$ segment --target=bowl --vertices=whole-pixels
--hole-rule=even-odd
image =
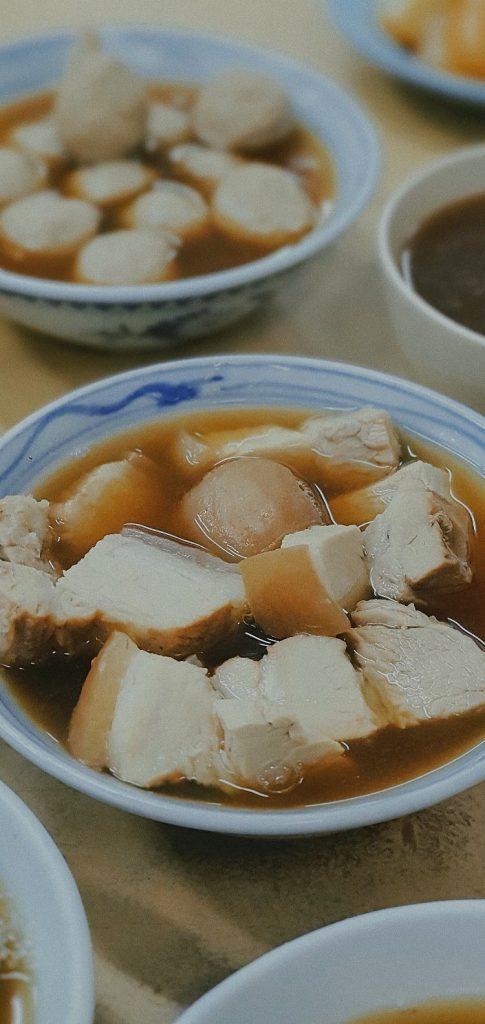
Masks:
[[[328,148],[336,172],[337,193],[329,218],[295,245],[287,246],[255,262],[226,271],[178,281],[134,286],[92,286],[50,281],[0,270],[0,312],[23,325],[72,342],[114,350],[134,349],[144,350],[183,342],[227,327],[269,300],[287,286],[299,266],[338,238],[358,215],[374,191],[379,169],[379,147],[373,127],[354,101],[328,79],[284,57],[225,40],[203,35],[129,26],[124,28],[104,28],[100,33],[105,47],[147,78],[183,80],[198,83],[235,64],[276,77],[287,90],[299,120],[305,123]],[[49,88],[60,77],[67,55],[76,38],[73,32],[50,36],[40,36],[0,47],[0,103],[7,103],[22,94]]]
[[[462,149],[429,165],[403,184],[391,197],[384,209],[379,227],[378,244],[380,263],[384,278],[387,301],[396,337],[403,352],[420,374],[420,379],[426,383],[452,390],[457,397],[483,407],[485,371],[485,336],[457,323],[437,310],[421,297],[405,279],[399,267],[400,256],[404,245],[427,217],[449,203],[482,192],[485,175],[485,144]]]
[[[405,1009],[433,1000],[471,999],[485,1002],[485,974],[483,968],[483,950],[485,939],[485,899],[427,903],[378,911],[334,924],[297,939],[269,953],[230,977],[178,1018],[178,1024],[302,1024],[347,1024],[356,1018],[386,1009]]]
[[[92,1024],[94,1013],[94,988],[91,944],[85,914],[73,877],[53,841],[35,816],[13,792],[0,782],[0,890],[5,893],[12,920],[26,946],[26,955],[32,970],[34,1007],[33,1024]]]
[[[251,355],[174,361],[122,374],[77,390],[33,414],[0,438],[0,494],[29,491],[41,478],[103,438],[162,416],[224,406],[323,407],[347,408],[367,404],[388,409],[398,425],[450,450],[485,475],[485,419],[452,401],[409,382],[357,367],[303,358]],[[139,790],[106,774],[99,774],[74,760],[56,741],[39,729],[15,701],[0,674],[0,736],[34,764],[77,789],[107,803],[145,817],[187,827],[231,834],[281,836],[333,832],[389,819],[429,806],[485,779],[485,742],[440,768],[404,784],[371,795],[303,808],[276,811],[246,810]]]
[[[392,75],[409,84],[436,94],[448,100],[480,107],[485,105],[485,82],[475,78],[456,75],[434,67],[426,63],[397,43],[379,24],[378,15],[381,0],[327,0],[325,7],[332,20],[339,30],[358,52],[372,63]]]

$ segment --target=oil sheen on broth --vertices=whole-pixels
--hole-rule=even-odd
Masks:
[[[185,783],[163,789],[174,795],[256,808],[310,805],[380,790],[421,774],[461,754],[485,737],[485,709],[445,720],[436,721],[401,730],[390,726],[370,738],[353,741],[347,754],[335,764],[307,771],[302,782],[286,793],[260,794],[234,789],[231,795]],[[165,503],[158,513],[147,516],[144,524],[183,538],[183,530],[177,516],[177,504],[192,484],[166,455],[180,430],[207,432],[272,422],[295,427],[309,414],[302,410],[246,409],[194,414],[155,422],[103,442],[38,486],[35,496],[55,500],[90,468],[138,449],[159,464]],[[445,595],[426,610],[443,620],[450,620],[482,640],[485,634],[485,483],[448,454],[409,438],[404,457],[408,460],[417,457],[452,470],[454,494],[471,509],[476,525],[472,556],[474,575],[473,583],[458,595]],[[90,663],[64,657],[43,666],[21,671],[8,670],[8,679],[16,697],[39,724],[61,743],[66,741],[68,723]],[[237,653],[258,659],[263,655],[267,638],[254,628],[246,627],[205,660],[212,667]],[[318,478],[305,455],[293,453],[286,458],[287,465],[323,493],[323,481]],[[76,559],[67,546],[59,543],[55,554],[66,569]],[[339,519],[345,522],[345,507],[339,498]],[[331,511],[333,495],[327,488],[324,494]],[[340,479],[340,488],[345,491],[345,479]]]
[[[0,1024],[31,1024],[32,1020],[31,1013],[31,981],[28,968],[23,955],[19,948],[19,941],[15,934],[11,934],[8,911],[5,899],[0,894]]]
[[[296,174],[309,196],[315,204],[324,208],[330,207],[334,191],[334,175],[329,155],[317,139],[301,125],[297,125],[290,137],[278,145],[253,153],[252,158],[284,168]],[[221,271],[256,260],[267,254],[258,247],[233,241],[213,227],[200,238],[183,244],[177,256],[177,278],[184,278]],[[17,126],[45,117],[52,109],[53,97],[51,93],[40,93],[0,109],[0,145],[8,145],[8,134]],[[69,257],[61,263],[57,260],[54,268],[34,257],[30,266],[23,260],[21,271],[35,276],[69,281],[73,279],[74,257]],[[180,109],[189,107],[193,99],[195,90],[181,83],[156,84],[150,86],[151,100],[166,102],[175,101]],[[164,157],[144,153],[142,159],[165,180],[179,180]],[[51,172],[50,185],[63,191],[63,180],[73,168],[65,163],[61,170]],[[110,213],[105,214],[100,231],[114,230],[118,225],[116,220],[118,211],[117,207]],[[0,247],[0,265],[7,270],[19,273],[19,268]]]
[[[433,1001],[407,1009],[391,1010],[375,1013],[351,1022],[351,1024],[485,1024],[485,1000],[450,1000],[448,1001]]]

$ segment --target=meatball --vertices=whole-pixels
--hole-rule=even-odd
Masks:
[[[53,190],[45,190],[11,204],[5,208],[0,216],[0,237],[3,247],[12,259],[21,260],[32,256],[50,258],[67,255],[74,252],[96,234],[99,221],[99,211],[92,205],[77,199],[66,199]]]
[[[160,183],[151,191],[137,198],[122,214],[120,220],[124,226],[164,232],[172,232],[179,238],[185,241],[202,234],[209,224],[209,210],[204,200],[194,189],[176,182],[167,181]]]
[[[47,182],[47,170],[45,164],[37,158],[12,148],[0,147],[0,206],[21,198],[45,186]]]
[[[56,124],[60,139],[70,157],[81,162],[115,159],[130,153],[144,141],[148,111],[148,96],[145,84],[136,74],[112,56],[101,51],[96,37],[88,35],[74,52],[58,90],[55,109]]]
[[[248,70],[230,70],[212,79],[201,88],[194,107],[194,124],[197,137],[203,142],[217,149],[237,149],[245,151],[257,150],[274,144],[282,140],[293,130],[295,122],[287,96],[278,82]]]
[[[176,246],[174,239],[160,236],[152,232],[137,230],[118,230],[98,236],[88,243],[78,255],[75,270],[75,277],[78,282],[104,285],[144,284],[163,281],[173,277]]]
[[[296,241],[311,228],[316,218],[316,211],[304,190],[294,175],[278,167],[257,163],[245,163],[229,172],[222,180],[213,197],[213,212],[215,223],[222,232],[239,242],[256,245],[268,250]]]
[[[115,160],[102,162],[94,166],[73,171],[65,181],[65,189],[67,193],[107,208],[129,201],[149,187],[155,179],[155,172],[144,166],[141,162],[134,160]]]
[[[189,538],[214,550],[238,558],[246,557],[277,547],[285,535],[324,522],[323,506],[310,487],[284,466],[271,460],[262,458],[243,458],[221,463],[204,476],[182,499],[180,510],[185,531]]]

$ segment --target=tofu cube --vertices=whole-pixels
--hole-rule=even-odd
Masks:
[[[282,548],[289,549],[303,545],[307,546],[313,566],[317,572],[322,584],[331,598],[340,606],[347,611],[351,610],[358,602],[370,596],[371,592],[369,573],[365,558],[362,532],[355,526],[327,525],[329,526],[313,526],[305,530],[290,534],[283,539]]]

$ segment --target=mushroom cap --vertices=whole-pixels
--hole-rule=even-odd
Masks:
[[[99,212],[93,205],[80,200],[66,198],[53,190],[44,190],[8,205],[0,215],[0,233],[4,245],[15,258],[30,254],[52,256],[73,252],[95,234],[99,224]]]
[[[164,181],[157,183],[153,190],[138,197],[123,213],[121,219],[125,226],[155,231],[172,232],[180,238],[185,240],[199,234],[207,227],[209,220],[209,208],[200,194],[193,189],[177,182]]]
[[[176,241],[170,237],[163,237],[152,232],[140,230],[119,230],[100,235],[88,242],[77,256],[75,275],[78,281],[91,284],[108,285],[142,284],[163,281],[173,276],[173,265],[176,254]]]
[[[45,186],[47,182],[47,169],[44,163],[36,157],[9,147],[0,147],[0,206],[21,198]]]
[[[302,186],[293,174],[276,166],[246,162],[233,169],[222,180],[213,196],[213,216],[219,229],[237,240],[270,248],[293,242],[312,227],[317,213]]]
[[[126,159],[122,160],[103,161],[90,167],[86,167],[75,170],[67,177],[64,186],[67,193],[94,203],[103,207],[113,206],[131,200],[138,194],[148,188],[154,181],[156,176],[154,171],[139,161]]]

